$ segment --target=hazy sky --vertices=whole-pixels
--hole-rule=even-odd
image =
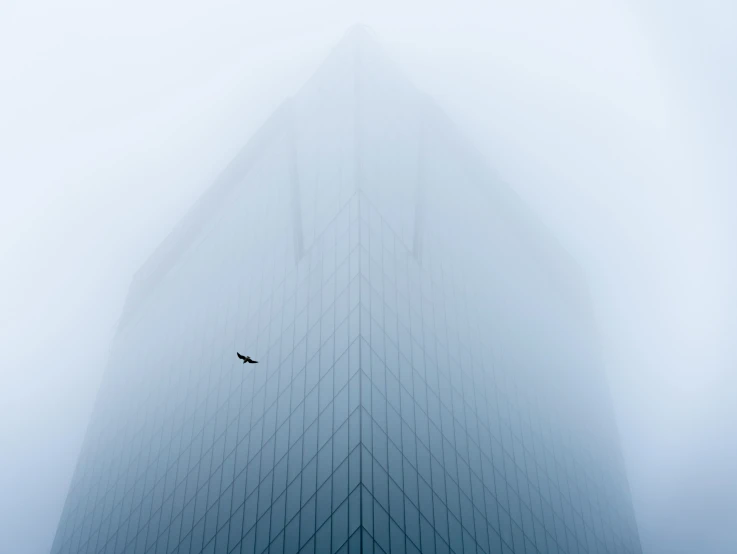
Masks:
[[[133,273],[234,154],[286,96],[294,94],[349,26],[359,20],[372,27],[390,54],[419,87],[437,99],[502,176],[538,211],[584,268],[590,280],[644,552],[648,554],[737,553],[737,449],[737,191],[737,6],[734,2],[464,1],[285,2],[130,0],[126,2],[5,0],[0,6],[0,520],[0,553],[48,553],[104,366],[111,335]]]

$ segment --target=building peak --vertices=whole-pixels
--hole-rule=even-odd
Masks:
[[[387,63],[391,64],[384,53],[384,50],[379,36],[373,29],[366,25],[360,23],[351,26],[346,30],[341,38],[333,48],[333,52],[340,56],[347,55],[356,55],[366,59],[379,59],[383,60],[382,65]]]
[[[347,29],[337,46],[338,48],[347,46],[350,47],[358,46],[379,48],[379,43],[377,35],[374,30],[367,25],[362,23],[356,23]]]

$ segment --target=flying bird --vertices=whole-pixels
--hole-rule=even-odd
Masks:
[[[237,355],[239,359],[243,360],[243,364],[250,363],[258,363],[258,361],[254,360],[249,356],[244,356],[237,352]]]

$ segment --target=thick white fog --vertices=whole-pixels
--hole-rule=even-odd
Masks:
[[[614,1],[427,2],[413,1],[331,2],[131,1],[109,5],[88,0],[11,2],[0,7],[0,520],[0,553],[32,554],[49,552],[106,361],[110,342],[133,274],[242,146],[287,96],[294,95],[352,23],[368,24],[397,65],[448,114],[486,161],[538,214],[582,267],[589,284],[644,554],[737,553],[737,277],[737,103],[737,7],[729,0],[700,2]]]

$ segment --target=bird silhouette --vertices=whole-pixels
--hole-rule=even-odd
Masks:
[[[237,355],[239,359],[243,360],[243,364],[250,363],[258,363],[258,361],[254,360],[249,356],[244,356],[237,352]]]

